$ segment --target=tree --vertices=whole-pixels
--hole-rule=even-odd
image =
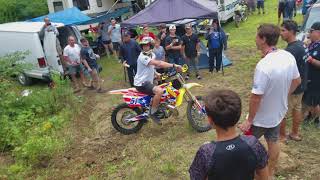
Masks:
[[[46,0],[31,0],[33,1],[27,0],[0,0],[0,23],[10,22],[15,21],[21,21],[44,15],[48,13],[48,9],[47,2]]]

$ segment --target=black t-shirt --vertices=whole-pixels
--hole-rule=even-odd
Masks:
[[[171,37],[169,34],[165,39],[165,47],[172,43],[175,39],[176,42],[172,45],[174,46],[178,46],[181,45],[182,42],[180,37],[179,36]],[[181,53],[180,50],[176,50],[170,49],[168,51],[167,49],[167,54],[169,58],[177,58],[181,57]]]
[[[254,178],[255,171],[266,167],[268,160],[268,156],[266,151],[262,144],[253,136],[239,136],[235,138],[225,141],[213,142],[202,145],[198,151],[190,167],[189,171],[191,180],[206,179],[211,180],[253,180]]]
[[[88,47],[82,47],[80,52],[81,58],[85,59],[90,67],[96,65],[97,61],[96,63],[96,55],[94,53],[92,48]]]
[[[197,55],[197,51],[196,47],[197,45],[200,41],[197,35],[195,34],[190,35],[192,36],[183,35],[182,38],[182,45],[186,46],[185,47],[185,53],[187,57],[192,58],[196,57]]]
[[[293,42],[288,44],[287,48],[285,50],[291,53],[295,58],[296,62],[302,81],[301,83],[294,92],[294,94],[298,94],[302,93],[306,89],[307,81],[308,66],[306,62],[307,55],[306,50],[304,46],[302,41],[295,41]]]
[[[160,32],[157,36],[157,37],[160,41],[160,47],[161,45],[164,49],[165,47],[165,40],[167,36],[167,33],[165,33],[166,35],[162,40],[161,37],[163,33],[164,32]]]
[[[310,90],[319,90],[320,92],[320,68],[313,66],[315,65],[310,64],[309,67],[309,73],[308,75],[310,82],[308,85],[308,90],[310,87]],[[315,43],[309,46],[309,50],[308,54],[316,60],[314,61],[320,61],[320,42],[316,43]]]

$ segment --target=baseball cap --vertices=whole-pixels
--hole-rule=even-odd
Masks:
[[[320,22],[315,22],[311,27],[312,30],[320,30]]]
[[[124,38],[125,37],[131,36],[131,35],[130,31],[125,31],[123,34]]]
[[[166,28],[166,24],[162,23],[161,23],[159,27],[162,29]]]
[[[174,29],[176,29],[176,26],[174,25],[170,25],[169,28],[169,30]]]
[[[186,29],[191,28],[192,28],[192,26],[189,22],[189,24],[186,24],[185,27]]]

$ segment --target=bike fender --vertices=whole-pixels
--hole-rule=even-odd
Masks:
[[[182,104],[184,95],[186,91],[186,89],[185,88],[181,88],[180,90],[179,88],[179,94],[177,98],[176,99],[176,107],[180,106]]]
[[[197,83],[187,83],[186,85],[185,83],[183,87],[186,89],[190,89],[194,87],[203,87],[203,86]]]

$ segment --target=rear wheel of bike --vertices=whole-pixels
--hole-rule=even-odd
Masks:
[[[139,131],[142,127],[144,123],[143,120],[138,121],[134,122],[126,122],[125,120],[129,118],[132,118],[142,113],[139,108],[136,108],[132,109],[125,103],[119,105],[113,110],[111,118],[111,121],[114,128],[121,133],[127,135],[135,133]]]
[[[207,116],[199,111],[199,109],[194,101],[190,101],[188,104],[187,109],[187,117],[191,126],[198,132],[205,132],[210,130],[211,129],[211,125],[208,123]],[[203,107],[204,105],[203,98],[200,96],[196,96],[196,98],[199,104]]]

